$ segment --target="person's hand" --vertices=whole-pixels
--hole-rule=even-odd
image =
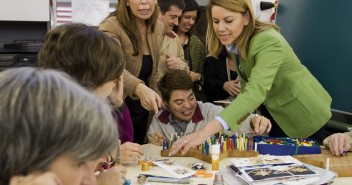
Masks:
[[[120,166],[115,166],[109,169],[107,169],[99,173],[96,177],[97,181],[97,185],[111,185],[109,184],[123,185],[125,182],[127,169],[123,166],[119,165]]]
[[[173,56],[171,56],[167,54],[165,55],[166,57],[166,61],[167,67],[169,70],[176,69],[180,69],[180,65],[179,63],[180,59]]]
[[[135,90],[135,94],[140,98],[141,104],[146,110],[154,110],[155,113],[157,113],[159,108],[161,107],[162,101],[159,95],[153,90],[148,87],[144,84],[143,83],[139,83],[136,87]]]
[[[155,145],[160,146],[162,146],[163,141],[166,139],[164,135],[158,132],[154,132],[151,137],[150,142]]]
[[[198,145],[202,143],[208,138],[214,134],[219,132],[223,130],[224,128],[221,124],[220,122],[215,119],[213,119],[213,120],[209,122],[203,127],[197,131],[192,133],[192,134],[181,137],[180,139],[173,143],[172,147],[170,150],[169,156],[171,156],[175,154],[180,150],[181,150],[181,155],[183,155],[192,147],[198,146]]]
[[[351,148],[351,146],[352,138],[348,135],[344,133],[337,133],[330,136],[330,141],[328,141],[328,144],[331,154],[337,156],[345,155],[345,152],[350,150]],[[326,146],[325,142],[324,140],[324,143]]]
[[[97,171],[101,172],[105,170],[110,168],[115,165],[115,162],[113,158],[116,158],[116,156],[112,156],[110,153],[110,155],[106,155],[98,159],[99,160],[95,163],[97,164],[95,167],[95,171],[94,169],[95,173]]]
[[[139,158],[143,155],[144,155],[144,151],[140,145],[136,143],[126,142],[122,144],[120,150],[120,157],[122,162],[137,162]]]
[[[241,91],[241,87],[240,82],[238,77],[236,80],[226,81],[223,86],[223,88],[229,95],[233,96],[237,96]]]
[[[256,115],[250,119],[250,122],[252,130],[256,133],[255,134],[261,135],[265,133],[269,133],[272,127],[270,120],[263,116],[257,115]]]
[[[198,81],[200,78],[201,74],[191,71],[190,70],[189,74],[192,80],[192,82]]]
[[[110,95],[110,98],[113,104],[114,105],[118,107],[120,107],[123,103],[124,102],[123,99],[123,75],[122,75],[116,79],[115,82],[115,86],[112,91]]]

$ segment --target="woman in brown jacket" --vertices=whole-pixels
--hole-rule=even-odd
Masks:
[[[156,9],[157,5],[156,0],[120,0],[117,5],[116,11],[112,13],[100,24],[99,29],[116,39],[120,44],[124,53],[126,64],[123,75],[124,81],[124,94],[126,98],[126,103],[131,111],[131,115],[134,127],[134,142],[141,144],[145,143],[144,140],[147,130],[149,110],[153,110],[158,113],[158,109],[163,101],[155,91],[157,89],[156,82],[158,75],[157,69],[164,33],[164,27],[162,23],[157,20],[158,16]]]

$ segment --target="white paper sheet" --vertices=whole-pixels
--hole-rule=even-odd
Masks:
[[[86,24],[92,26],[99,26],[99,25],[104,18],[109,14],[109,1],[107,0],[72,0],[72,22],[77,22]]]
[[[174,177],[179,178],[186,178],[194,175],[196,173],[192,169],[185,167],[179,164],[174,162],[171,164],[164,164],[166,163],[162,161],[158,161],[153,163],[155,164],[173,175]]]
[[[301,162],[291,156],[283,156],[265,155],[260,155],[256,157],[246,158],[232,158],[231,161],[236,167],[257,166],[261,166],[277,164],[301,164]]]

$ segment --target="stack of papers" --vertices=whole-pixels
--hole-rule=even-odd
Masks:
[[[237,158],[231,159],[232,164],[225,168],[222,168],[221,171],[224,175],[224,179],[230,184],[233,184],[235,182],[238,184],[251,184],[255,185],[278,184],[293,185],[316,184],[320,184],[323,182],[329,182],[337,176],[332,172],[319,168],[310,166],[305,164],[290,156],[281,156],[259,155],[258,157],[248,158]]]

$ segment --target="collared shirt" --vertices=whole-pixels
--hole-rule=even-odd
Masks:
[[[189,134],[193,132],[198,130],[203,127],[209,122],[215,118],[219,113],[223,111],[223,107],[209,103],[202,103],[201,101],[197,101],[197,106],[194,114],[192,118],[189,122],[185,131],[184,134]],[[170,116],[170,112],[163,110],[161,110],[153,116],[153,118],[147,134],[149,140],[151,140],[153,133],[158,132],[162,134],[169,140],[176,132],[174,128],[171,124]],[[250,116],[243,121],[237,130],[229,131],[224,125],[224,132],[230,134],[235,133],[235,132],[239,133],[254,134],[250,126]]]
[[[192,118],[188,123],[186,128],[184,134],[188,134],[193,132],[203,127],[210,121],[219,113],[223,110],[223,107],[219,106],[209,103],[203,103],[200,101],[198,101],[196,107],[194,114]],[[176,132],[175,128],[172,125],[172,118],[170,121],[170,112],[164,110],[160,110],[156,115],[155,113],[148,131],[148,138],[150,139],[154,132],[158,132],[162,134],[169,140]]]

